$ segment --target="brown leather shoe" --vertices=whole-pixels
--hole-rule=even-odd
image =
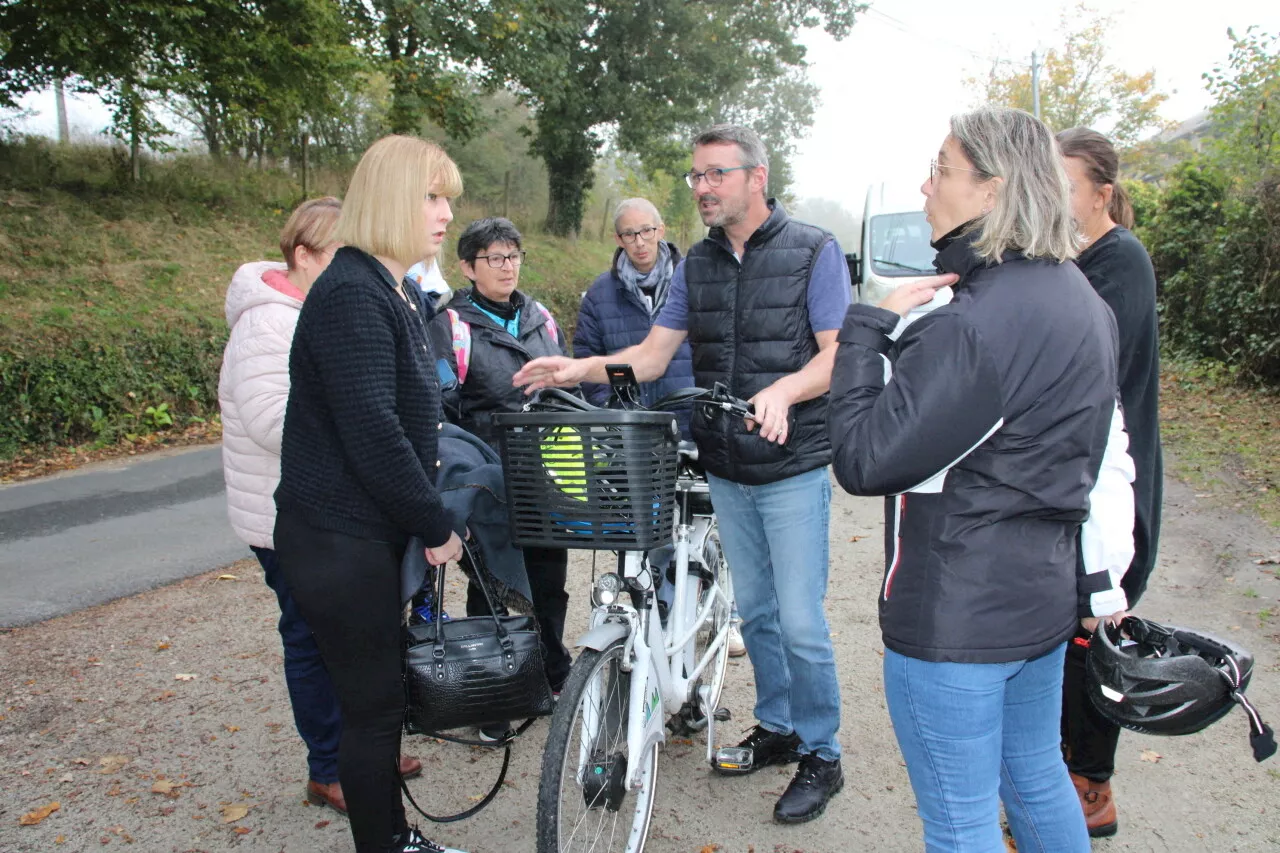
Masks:
[[[399,760],[399,770],[400,776],[404,779],[412,779],[421,775],[423,770],[423,763],[418,759],[413,757],[401,756]]]
[[[309,779],[306,790],[307,800],[313,804],[329,807],[343,815],[347,815],[347,807],[340,783],[336,782],[330,783],[320,783]]]
[[[1089,837],[1107,837],[1116,834],[1118,827],[1117,813],[1109,781],[1098,783],[1071,772],[1071,779],[1078,795],[1084,814]]]

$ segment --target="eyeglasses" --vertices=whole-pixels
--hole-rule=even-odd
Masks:
[[[709,169],[704,172],[698,172],[691,170],[684,175],[687,185],[692,189],[696,189],[699,180],[705,180],[708,186],[713,188],[721,186],[726,173],[738,170],[756,168],[753,166],[744,165],[734,167]]]
[[[527,254],[526,250],[520,250],[509,254],[501,254],[477,255],[473,260],[473,264],[478,262],[482,257],[491,269],[501,269],[508,260],[514,267],[519,267],[523,262]]]
[[[941,163],[935,158],[930,161],[930,183],[936,183],[939,170],[946,169],[957,171],[961,171],[989,177],[986,173],[980,170],[964,168]]]
[[[618,232],[618,237],[626,244],[631,245],[635,243],[638,238],[646,242],[652,240],[656,234],[658,229],[653,226],[646,226],[638,230]]]

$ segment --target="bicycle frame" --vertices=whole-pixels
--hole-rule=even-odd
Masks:
[[[705,560],[705,549],[715,516],[697,515],[683,508],[675,539],[674,598],[665,630],[657,611],[653,571],[644,552],[623,552],[622,575],[627,587],[640,591],[641,608],[619,602],[594,608],[591,621],[592,629],[609,621],[626,623],[627,633],[622,668],[631,673],[628,707],[641,712],[628,714],[628,762],[626,784],[630,791],[640,784],[644,765],[640,760],[654,743],[666,742],[666,718],[677,713],[690,698],[705,705],[707,696],[689,697],[690,689],[727,640],[728,621],[712,637],[700,659],[694,660],[696,635],[711,616],[717,603],[729,608],[733,604],[717,579],[713,581],[702,607],[698,607],[699,593],[689,580],[689,560],[692,552]],[[702,707],[708,723],[708,762],[711,757],[715,708]],[[676,488],[691,491],[705,487],[705,481],[681,476]],[[594,737],[584,738],[579,760],[579,776],[590,760],[586,746]],[[584,727],[594,728],[600,720],[584,721]]]

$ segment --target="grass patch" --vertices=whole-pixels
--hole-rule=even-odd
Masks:
[[[249,260],[278,258],[278,233],[300,196],[295,178],[286,172],[190,157],[145,163],[143,184],[131,185],[114,149],[91,146],[58,147],[28,140],[0,142],[0,459],[36,471],[40,460],[136,450],[157,443],[153,436],[205,435],[202,424],[217,420],[217,376],[227,333],[224,316],[225,291],[235,268]],[[527,233],[521,287],[549,306],[568,336],[575,325],[579,296],[610,261],[614,246],[590,239],[570,240]],[[455,234],[474,218],[492,213],[469,205],[464,197],[456,207]],[[338,193],[346,179],[336,172],[317,176],[314,194]],[[450,245],[441,259],[445,275],[454,288],[465,285]],[[538,223],[520,222],[528,232]]]
[[[1161,381],[1161,425],[1168,469],[1204,494],[1211,495],[1220,503],[1254,512],[1274,527],[1280,527],[1280,394],[1269,390],[1240,386],[1223,366],[1173,357],[1164,358]]]

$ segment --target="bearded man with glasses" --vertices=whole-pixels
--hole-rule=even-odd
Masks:
[[[697,410],[691,426],[708,477],[756,683],[756,726],[741,744],[752,756],[737,772],[799,761],[799,769],[772,812],[778,823],[798,823],[818,817],[843,783],[838,738],[840,699],[833,651],[823,605],[827,585],[831,450],[826,432],[827,395],[838,333],[851,297],[851,284],[843,253],[830,232],[791,219],[778,201],[766,197],[769,160],[759,137],[745,126],[717,125],[694,139],[693,168],[686,176],[708,234],[674,271],[666,303],[644,342],[614,355],[576,360],[556,358],[534,359],[515,376],[515,383],[533,388],[605,380],[605,362],[629,362],[641,382],[660,377],[688,339],[696,385],[727,384],[730,393],[752,401],[756,414],[746,422]]]

